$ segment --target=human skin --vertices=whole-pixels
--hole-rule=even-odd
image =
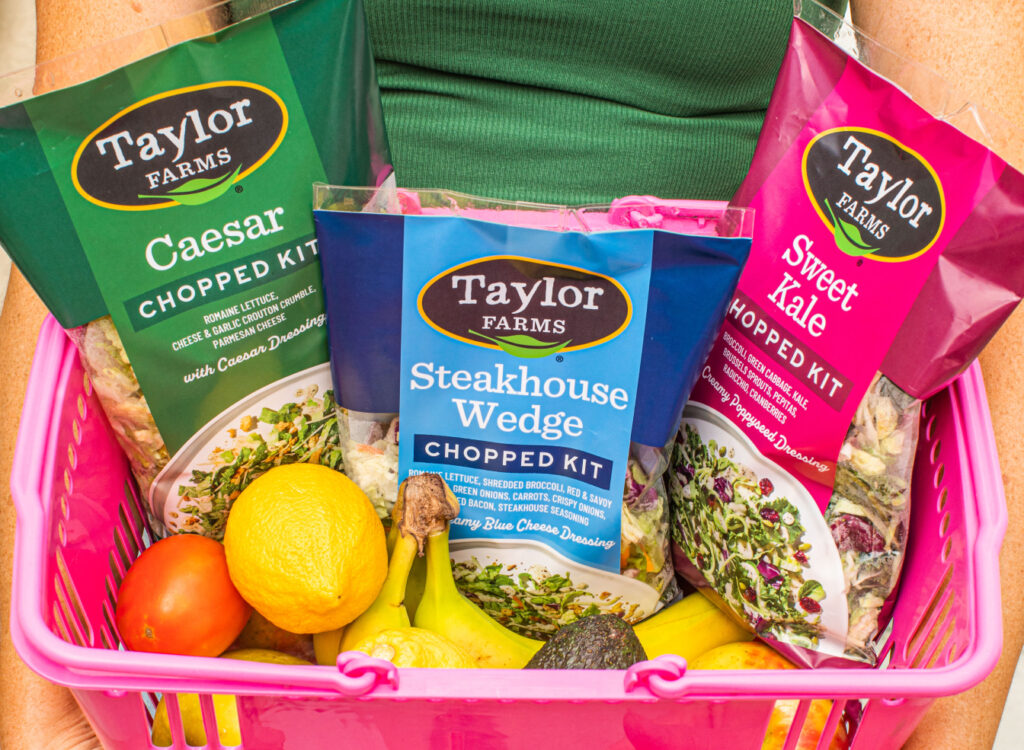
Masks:
[[[100,745],[69,691],[49,683],[31,672],[14,652],[8,627],[10,609],[11,565],[15,519],[8,483],[21,408],[36,336],[47,311],[17,270],[13,271],[0,318],[0,405],[10,417],[0,429],[0,568],[0,674],[0,746],[6,750],[100,750]],[[170,24],[158,34],[143,31],[158,23],[188,15],[208,7],[212,0],[37,0],[37,60],[57,61],[37,69],[36,93],[85,80],[162,48],[170,41],[187,38],[214,29],[218,16],[208,14],[183,22]],[[75,57],[75,53],[94,48],[99,51]],[[114,42],[130,35],[130,41]]]
[[[1024,402],[1024,306],[1020,307],[990,342],[980,357],[993,423],[1010,518],[1000,557],[1003,598],[1003,655],[992,674],[979,685],[963,694],[936,700],[903,750],[989,750],[993,745],[1006,698],[1024,638],[1024,606],[1016,595],[1024,565],[1024,441],[1020,436],[1020,419]],[[1008,122],[1011,138],[1000,150],[999,154],[1019,168],[1024,168],[1024,96],[1024,20],[1020,4],[1003,0],[977,0],[967,3],[934,3],[905,0],[857,0],[852,9],[855,21],[868,35],[942,75],[951,85]],[[1024,247],[1019,254],[1024,263]]]

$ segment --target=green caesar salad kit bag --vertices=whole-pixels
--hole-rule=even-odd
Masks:
[[[195,532],[220,538],[230,503],[252,479],[276,464],[307,461],[342,467],[329,367],[318,255],[310,203],[311,183],[321,179],[378,184],[391,172],[361,0],[303,0],[261,12],[271,3],[227,3],[233,23],[209,36],[184,42],[83,84],[55,91],[0,109],[0,242],[78,347],[84,365],[156,520],[172,532]]]
[[[399,481],[421,472],[440,472],[460,500],[460,515],[452,521],[451,551],[458,588],[505,626],[542,640],[579,617],[603,611],[637,623],[677,593],[669,545],[668,501],[662,473],[683,405],[724,314],[749,250],[752,212],[728,208],[724,203],[625,198],[608,205],[568,207],[498,201],[446,192],[318,186],[314,195],[345,471],[384,512],[395,503]]]

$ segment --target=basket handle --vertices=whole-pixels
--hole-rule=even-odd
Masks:
[[[379,688],[388,687],[396,691],[399,686],[399,670],[393,663],[355,651],[347,651],[338,655],[336,662],[339,672],[339,678],[334,683],[341,694],[351,697],[362,697]]]
[[[645,688],[656,697],[669,699],[682,697],[690,688],[684,679],[687,669],[686,658],[673,654],[665,654],[654,659],[634,664],[627,669],[624,679],[624,689],[627,694]]]

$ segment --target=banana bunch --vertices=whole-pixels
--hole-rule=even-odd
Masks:
[[[463,648],[483,668],[523,668],[534,654],[539,650],[543,642],[520,635],[503,626],[465,597],[457,590],[452,571],[448,548],[448,528],[442,532],[428,537],[426,556],[427,567],[425,588],[414,619],[414,624],[445,636]]]
[[[677,654],[690,661],[713,648],[729,643],[753,640],[753,633],[736,618],[723,610],[703,594],[696,592],[687,596],[634,626],[634,631],[650,660],[664,654]]]
[[[366,611],[343,629],[319,634],[313,638],[319,664],[333,664],[339,652],[353,649],[356,645],[385,631],[413,626],[430,631],[449,640],[465,651],[479,668],[522,668],[540,647],[542,642],[519,635],[501,625],[457,591],[452,572],[448,546],[449,521],[458,515],[459,503],[439,474],[414,475],[401,484],[393,515],[391,559],[385,581],[377,598]],[[409,614],[407,603],[410,580],[418,554],[426,556],[426,579],[412,619]]]
[[[391,551],[388,571],[380,593],[370,607],[345,628],[316,635],[314,641],[318,664],[333,664],[339,651],[347,651],[385,631],[414,626],[444,637],[465,652],[478,668],[523,668],[544,642],[525,637],[501,625],[459,592],[453,578],[449,549],[449,522],[459,514],[459,502],[439,474],[423,474],[410,477],[400,487],[393,514],[389,544]],[[633,627],[649,659],[672,652],[690,660],[709,650],[727,643],[752,640],[752,632],[701,593],[693,593]],[[421,581],[418,558],[426,555],[425,580]],[[410,617],[410,602],[416,606]]]

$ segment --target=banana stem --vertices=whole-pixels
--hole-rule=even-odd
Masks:
[[[449,550],[449,529],[446,525],[444,531],[428,535],[426,542],[427,551],[426,556],[426,583],[424,595],[429,594],[438,599],[453,595],[461,596],[457,589],[452,572]]]
[[[377,598],[374,603],[382,602],[394,607],[401,607],[404,602],[408,577],[418,552],[418,545],[416,539],[411,535],[404,536],[399,535],[395,544],[385,581]]]
[[[396,502],[391,515],[390,524],[386,537],[387,550],[390,558],[398,541],[402,536],[399,527],[399,523],[401,519],[401,510],[400,503]]]

